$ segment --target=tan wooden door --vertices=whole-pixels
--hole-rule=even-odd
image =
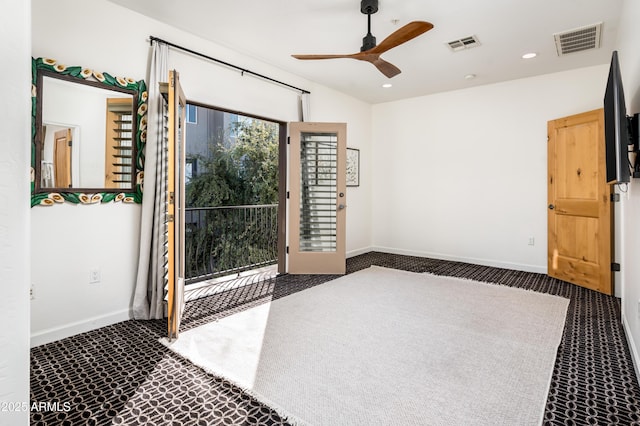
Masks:
[[[184,196],[185,192],[184,181],[185,157],[186,98],[180,85],[178,72],[170,70],[168,89],[168,177],[167,193],[168,207],[168,292],[167,301],[168,323],[168,339],[173,340],[178,338],[180,324],[185,304],[184,297],[185,273],[185,252],[184,248],[185,236],[185,224],[184,220],[185,204]]]
[[[288,272],[294,274],[344,274],[346,270],[345,235],[346,223],[346,124],[342,123],[290,123],[290,149],[289,160],[290,180],[289,227],[289,247]]]
[[[613,294],[611,263],[612,259],[612,221],[611,186],[606,183],[604,132],[604,110],[600,109],[568,117],[558,119],[548,122],[548,274],[553,277],[607,294]]]
[[[54,166],[55,188],[67,188],[71,187],[71,157],[72,143],[71,129],[67,129],[59,130],[54,133]]]

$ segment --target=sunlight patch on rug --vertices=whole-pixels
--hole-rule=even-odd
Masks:
[[[182,333],[176,342],[161,341],[174,351],[209,372],[233,382],[295,424],[328,425],[347,424],[356,425],[421,424],[536,425],[541,423],[557,349],[562,335],[569,299],[510,287],[453,278],[388,269],[374,266]]]

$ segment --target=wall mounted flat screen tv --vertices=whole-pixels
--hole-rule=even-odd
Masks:
[[[608,184],[627,183],[630,181],[630,168],[628,156],[628,146],[630,141],[624,94],[619,64],[617,51],[613,51],[604,99],[605,142],[606,148],[606,179]]]

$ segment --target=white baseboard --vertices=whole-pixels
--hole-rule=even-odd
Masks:
[[[349,258],[353,257],[370,252],[375,250],[371,247],[365,247],[367,248],[363,248],[355,250],[348,251],[346,254],[346,257]]]
[[[628,322],[624,313],[622,315],[622,323],[626,338],[631,354],[635,372],[637,378],[640,382],[640,372],[639,368],[640,364],[640,355],[632,334],[629,328]]]
[[[442,260],[462,262],[471,264],[495,267],[514,270],[537,273],[547,274],[547,270],[546,266],[541,266],[498,261],[494,260],[464,257],[428,252],[398,249],[387,247],[374,246],[369,249],[369,251],[376,251],[404,255],[423,257]]]
[[[131,319],[133,317],[130,309],[123,310],[100,316],[89,318],[85,320],[64,325],[31,333],[30,346],[31,348],[82,333]]]

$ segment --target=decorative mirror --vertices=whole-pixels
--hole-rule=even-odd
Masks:
[[[31,205],[53,205],[57,203],[91,204],[112,202],[140,203],[142,199],[144,158],[144,145],[146,141],[147,95],[145,82],[127,78],[115,77],[105,72],[98,72],[78,66],[69,67],[47,58],[32,59],[32,114]]]

